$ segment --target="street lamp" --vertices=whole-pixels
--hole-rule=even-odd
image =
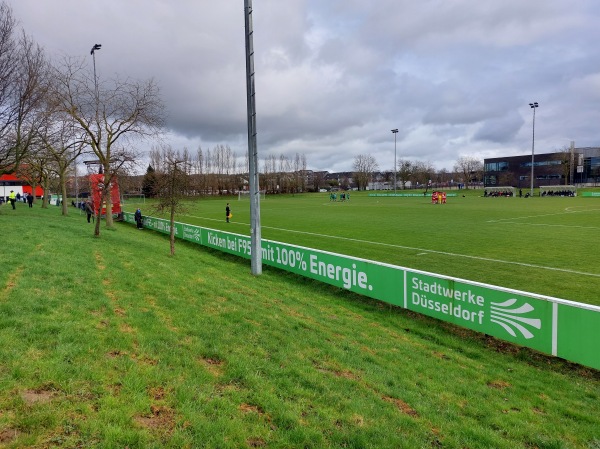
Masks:
[[[539,105],[538,102],[532,102],[534,103],[529,103],[530,108],[534,109],[533,110],[533,121],[532,144],[532,149],[531,170],[531,183],[530,196],[533,196],[534,180],[534,156],[535,134],[535,112]]]
[[[98,99],[98,89],[96,73],[95,55],[95,51],[101,49],[101,44],[95,44],[92,48],[90,53],[93,57],[94,78],[96,94],[96,98]]]
[[[396,178],[397,169],[396,152],[396,134],[398,133],[398,129],[392,129],[391,131],[394,135],[394,192],[396,196],[397,181]]]

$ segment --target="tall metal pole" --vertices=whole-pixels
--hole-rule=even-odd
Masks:
[[[396,149],[396,136],[398,132],[398,129],[392,129],[391,131],[394,135],[394,193],[396,196],[397,184],[397,170]]]
[[[245,30],[246,64],[247,104],[248,130],[249,181],[250,193],[251,249],[251,271],[253,275],[258,275],[262,274],[262,260],[261,237],[260,212],[260,198],[258,164],[256,133],[255,84],[253,38],[252,11],[252,0],[244,0],[245,14]]]
[[[536,108],[540,105],[536,102],[532,103],[528,103],[533,110],[533,120],[532,143],[532,148],[531,171],[531,181],[530,196],[533,197],[534,181],[534,155],[535,133],[535,116]]]
[[[90,52],[93,57],[94,80],[95,85],[96,103],[98,103],[99,96],[97,80],[96,72],[95,55],[95,51],[101,49],[101,44],[94,44]]]

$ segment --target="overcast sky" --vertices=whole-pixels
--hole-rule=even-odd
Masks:
[[[545,153],[568,147],[572,140],[577,147],[600,145],[600,1],[594,0],[271,0],[253,0],[258,148],[260,159],[269,154],[306,154],[309,170],[350,171],[356,154],[373,154],[381,170],[391,170],[394,163],[394,137],[390,130],[397,127],[397,158],[430,161],[437,168],[451,169],[460,156],[490,157],[531,153],[533,111],[527,103],[537,101],[535,132],[535,153]],[[247,151],[246,96],[243,0],[7,0],[22,27],[56,60],[65,55],[87,57],[92,68],[91,47],[98,42],[103,48],[95,54],[98,77],[126,76],[157,81],[169,113],[167,142],[175,149],[209,149],[218,144],[228,145],[240,156]]]

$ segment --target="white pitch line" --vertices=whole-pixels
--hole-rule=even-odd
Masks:
[[[511,223],[509,222],[505,224],[509,224],[525,226],[535,226],[556,227],[572,228],[585,229],[591,229],[596,230],[600,229],[600,227],[594,226],[586,226],[570,225],[550,224],[546,224],[524,223]]]
[[[536,268],[554,271],[581,275],[600,278],[600,274],[579,271],[553,267],[510,261],[481,257],[455,253],[406,246],[351,238],[301,231],[287,229],[267,226],[260,226],[263,228],[271,229],[280,231],[321,237],[355,242],[410,250],[421,251],[421,255],[425,253],[431,253],[444,255],[454,257],[460,257],[497,263],[514,265],[532,268]],[[219,220],[189,215],[190,217],[213,221],[223,221]],[[237,223],[247,225],[247,223]]]
[[[488,220],[487,223],[506,222],[525,219],[544,217],[551,216],[579,213],[591,212],[600,210],[600,209],[571,210],[577,207],[584,207],[582,206],[574,206],[566,208],[564,212],[560,212],[548,214],[543,214],[531,216],[517,217],[508,218],[495,220]]]

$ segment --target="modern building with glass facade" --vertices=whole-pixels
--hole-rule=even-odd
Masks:
[[[600,183],[600,147],[585,147],[581,148],[574,148],[572,154],[570,151],[540,154],[535,154],[533,166],[534,187],[561,185],[596,185]],[[519,156],[492,158],[484,159],[484,187],[491,187],[510,186],[520,188],[526,188],[531,186],[531,172],[532,158],[530,154]]]

